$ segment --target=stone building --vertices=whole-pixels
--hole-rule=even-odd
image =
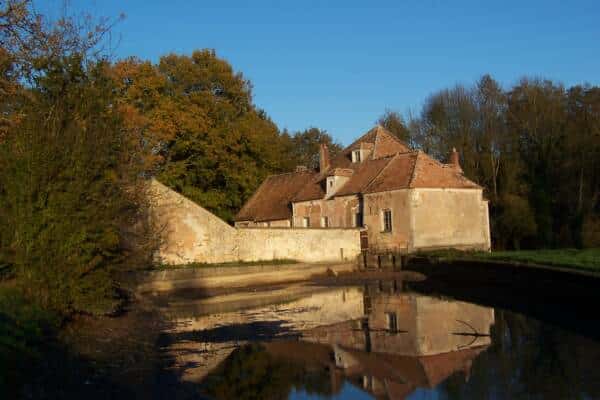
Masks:
[[[363,247],[373,250],[388,250],[411,252],[422,249],[450,248],[490,250],[488,203],[482,196],[482,187],[463,176],[458,154],[453,150],[448,164],[441,163],[419,150],[413,150],[381,126],[376,126],[330,160],[326,145],[321,145],[319,171],[314,171],[300,166],[293,172],[268,177],[236,216],[236,227],[327,228],[362,228]]]

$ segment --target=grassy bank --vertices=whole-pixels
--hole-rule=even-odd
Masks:
[[[592,248],[588,249],[567,249],[508,251],[497,251],[489,253],[481,252],[465,252],[455,251],[428,253],[427,256],[450,260],[473,260],[510,262],[539,265],[553,267],[570,268],[580,270],[596,272],[600,272],[600,248]]]

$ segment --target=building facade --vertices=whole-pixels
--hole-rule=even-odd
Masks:
[[[371,250],[410,252],[420,250],[449,248],[490,250],[488,203],[483,197],[482,188],[464,176],[460,167],[458,154],[453,150],[448,164],[441,163],[419,150],[413,150],[381,126],[376,126],[331,160],[326,145],[321,146],[319,171],[312,171],[300,166],[295,172],[271,176],[267,178],[236,216],[236,227],[276,227],[296,229],[305,228],[361,228],[365,233],[363,246]]]

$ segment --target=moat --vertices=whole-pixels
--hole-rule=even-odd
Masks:
[[[574,399],[600,398],[600,343],[594,329],[587,331],[585,326],[572,330],[516,312],[432,293],[421,293],[411,283],[388,279],[357,285],[325,285],[321,282],[278,286],[206,297],[191,289],[152,297],[150,305],[168,321],[161,336],[161,353],[171,377],[169,388],[162,387],[160,396],[177,393],[177,397],[231,399],[511,399],[519,398]]]

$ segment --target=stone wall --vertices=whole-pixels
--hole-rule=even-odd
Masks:
[[[310,227],[321,227],[321,218],[325,216],[328,217],[329,227],[340,228],[354,227],[355,216],[360,210],[360,202],[358,196],[354,195],[342,196],[324,200],[321,199],[309,201],[293,203],[293,211],[294,219],[293,223],[295,227],[303,227],[303,217],[309,217],[310,221]]]
[[[368,194],[364,196],[364,212],[363,221],[368,233],[369,248],[375,251],[379,249],[392,250],[402,252],[407,251],[410,239],[410,205],[409,198],[410,190],[400,190],[378,193]],[[392,213],[392,232],[383,232],[383,210],[390,209]]]
[[[149,190],[152,222],[162,241],[155,257],[164,264],[182,264],[194,262],[205,263],[217,263],[243,261],[256,261],[278,259],[292,259],[305,262],[330,262],[354,259],[360,252],[359,229],[338,229],[234,228],[195,203],[152,179]]]

